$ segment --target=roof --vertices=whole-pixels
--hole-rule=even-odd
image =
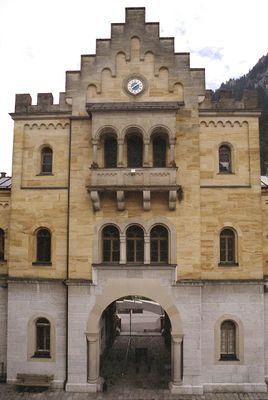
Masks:
[[[11,184],[12,178],[8,176],[6,176],[6,174],[2,172],[1,174],[0,172],[0,190],[10,190],[11,188]]]
[[[268,188],[268,176],[261,176],[261,187],[264,188]]]

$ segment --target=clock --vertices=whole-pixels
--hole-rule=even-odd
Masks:
[[[127,89],[129,93],[133,95],[137,95],[141,93],[144,89],[144,84],[141,79],[137,78],[132,78],[128,80],[127,85]]]

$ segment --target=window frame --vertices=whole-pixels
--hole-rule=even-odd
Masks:
[[[45,227],[41,227],[36,230],[35,235],[35,261],[31,264],[36,265],[52,266],[52,235],[51,230]],[[39,233],[43,231],[49,233],[49,243],[45,244],[49,246],[49,257],[46,257],[42,258],[41,255],[40,245],[41,246],[40,240],[41,238]],[[43,248],[42,252],[46,251]]]
[[[103,162],[104,168],[110,169],[111,168],[117,168],[118,158],[118,143],[117,138],[111,135],[106,135],[103,140]],[[116,143],[115,154],[113,154],[113,163],[110,163],[114,165],[109,165],[109,163],[111,160],[107,158],[107,142],[111,141],[111,140]],[[106,161],[108,160],[109,162]]]
[[[169,264],[169,233],[168,228],[160,224],[156,224],[151,228],[150,233],[150,263],[152,264],[156,263],[157,264]],[[155,238],[151,237],[154,230],[160,228],[166,231],[166,235],[164,236],[159,235]],[[152,248],[152,241],[155,241],[157,244],[157,259],[156,261],[152,260],[152,253],[153,249]],[[164,242],[165,243],[166,249],[166,259],[162,261],[161,250],[162,252],[161,246]]]
[[[145,258],[145,238],[144,231],[142,227],[136,224],[131,224],[126,230],[126,263],[129,264],[144,264]],[[128,231],[129,231],[134,228],[137,228],[142,234],[142,236],[138,236],[128,237]],[[134,258],[133,256],[133,260],[129,260],[129,256],[130,252],[133,252]],[[142,256],[142,260],[138,260],[139,256],[138,258],[137,256],[140,251]],[[138,249],[139,244],[142,240],[142,250]],[[130,247],[130,243],[134,244],[133,245],[133,251]]]
[[[33,357],[38,358],[51,358],[51,325],[48,319],[43,317],[39,317],[41,318],[36,319],[35,324],[36,333],[35,338],[36,338],[35,343],[35,352],[33,356]],[[39,348],[40,339],[40,335],[42,335],[41,342],[42,340],[44,348],[43,349]],[[48,341],[49,345],[46,345]]]
[[[1,249],[0,254],[0,263],[2,263],[6,261],[5,256],[5,250],[6,234],[4,229],[0,228],[0,251]],[[2,250],[1,248],[2,246]]]
[[[244,364],[244,333],[245,335],[243,324],[241,320],[235,315],[231,314],[223,314],[216,322],[214,326],[214,363],[217,365],[240,365]],[[232,321],[234,324],[236,329],[235,332],[235,345],[236,359],[221,359],[221,325],[226,321]]]
[[[52,146],[46,145],[44,146],[43,146],[41,150],[40,175],[52,175],[53,173],[53,151],[51,147]],[[48,154],[50,158],[50,162],[44,162],[45,157],[48,157]],[[47,166],[49,166],[48,171],[46,170]]]
[[[227,226],[223,228],[222,228],[220,232],[218,240],[219,240],[219,260],[218,265],[221,266],[238,266],[238,247],[237,232],[231,227],[227,227]],[[230,246],[230,241],[232,238],[232,244],[233,248],[232,253],[232,259],[229,260],[229,252],[231,251]],[[222,254],[223,250],[225,254],[225,259],[222,259]],[[232,232],[232,235],[229,235],[225,232],[229,231]],[[222,246],[222,240],[224,240],[224,246]]]
[[[226,143],[223,143],[219,146],[218,151],[218,173],[221,174],[230,174],[234,173],[233,170],[233,150],[230,144]],[[227,161],[221,160],[222,156],[223,158],[227,153],[227,151],[224,155],[223,150],[227,150],[228,148],[228,154],[229,162],[228,169],[225,170],[222,164],[223,163]]]
[[[41,312],[43,313],[34,314],[28,322],[27,331],[27,360],[30,362],[55,362],[56,360],[56,323],[54,319],[46,312]],[[35,357],[36,347],[36,339],[37,341],[36,332],[36,321],[42,318],[46,319],[50,324],[50,357]]]
[[[235,322],[231,320],[225,320],[221,323],[220,330],[220,361],[239,361],[238,357],[237,356],[237,343],[236,332],[237,328]],[[227,350],[224,352],[222,351],[223,347]],[[226,327],[223,326],[226,325]],[[223,336],[224,333],[224,338]],[[232,350],[233,347],[233,352]]]
[[[103,227],[102,232],[101,238],[102,242],[102,262],[106,264],[106,263],[119,264],[120,260],[120,234],[119,230],[116,226],[112,225],[107,225]],[[109,240],[110,244],[110,250],[109,248],[110,256],[110,260],[105,260],[104,253],[104,242],[105,240]],[[108,230],[108,228],[113,228],[113,230],[116,230],[118,234],[118,238],[108,237],[108,235],[105,239],[104,234],[105,236],[105,230]],[[118,260],[114,260],[113,254],[117,251],[115,249],[114,251],[114,246],[117,239],[118,241],[118,257],[115,257],[119,259]]]
[[[138,133],[134,132],[136,133],[131,134],[126,137],[126,152],[127,164],[127,168],[143,168],[144,148],[144,144],[143,137],[137,132]],[[137,143],[134,147],[136,148],[137,152],[139,155],[140,160],[137,160],[141,162],[133,163],[129,161],[134,161],[131,159],[133,153],[129,147],[129,142],[135,138],[140,142],[139,145],[140,149],[138,149],[138,146]],[[140,150],[140,155],[139,153]],[[130,156],[131,153],[131,157]]]
[[[167,166],[167,151],[168,145],[167,147],[167,142],[166,138],[165,138],[160,135],[155,135],[152,139],[152,157],[153,167],[156,168],[166,168]],[[155,142],[161,140],[164,144],[165,142],[164,156],[162,162],[159,162],[159,161],[156,156],[156,147]],[[157,165],[158,163],[163,165]],[[158,146],[160,146],[159,143]]]

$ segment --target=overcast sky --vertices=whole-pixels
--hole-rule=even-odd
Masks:
[[[125,22],[125,7],[146,7],[146,22],[160,22],[160,36],[175,36],[175,51],[180,52],[191,52],[191,67],[206,67],[206,87],[213,90],[230,78],[238,77],[247,73],[268,50],[268,0],[247,1],[243,0],[163,0],[0,0],[0,144],[0,171],[5,171],[11,174],[12,144],[13,136],[13,122],[8,113],[14,111],[15,93],[30,93],[35,105],[38,92],[53,92],[54,101],[58,101],[58,93],[65,90],[65,70],[79,70],[81,54],[95,53],[95,39],[110,37],[110,23],[115,22]]]

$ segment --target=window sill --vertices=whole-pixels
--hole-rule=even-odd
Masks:
[[[218,266],[221,267],[238,267],[239,265],[239,263],[229,262],[222,262],[218,263]]]
[[[40,173],[35,176],[52,176],[55,174],[51,173],[47,173],[43,172],[44,173]]]
[[[1,259],[0,262],[0,266],[2,264],[6,264],[7,262],[7,260],[5,259]]]
[[[219,360],[220,361],[240,361],[237,357],[236,355],[227,355],[225,356],[221,356]]]
[[[217,175],[235,175],[235,173],[234,172],[222,171],[220,172],[218,172]]]
[[[52,266],[52,262],[47,262],[35,261],[37,262],[32,262],[32,265],[35,266]]]
[[[35,353],[32,357],[32,358],[37,359],[43,359],[41,360],[46,359],[51,359],[51,355],[41,354]]]

